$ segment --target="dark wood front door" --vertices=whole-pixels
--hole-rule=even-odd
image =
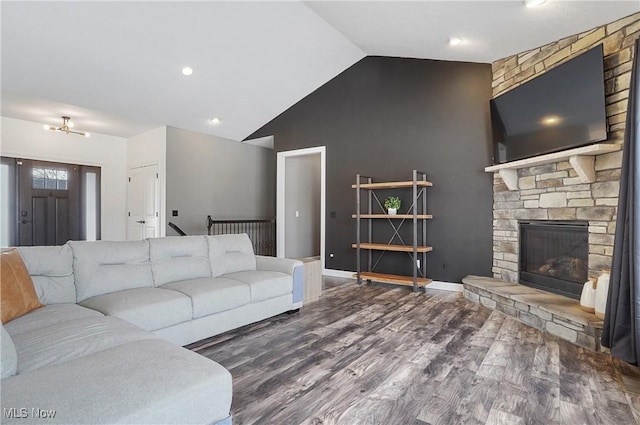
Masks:
[[[76,165],[29,160],[17,160],[18,172],[18,245],[22,246],[45,245],[60,245],[65,243],[69,240],[79,239],[81,224],[80,208],[79,171]]]

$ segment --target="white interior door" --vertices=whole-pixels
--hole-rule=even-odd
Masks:
[[[153,165],[129,169],[128,196],[127,240],[140,240],[146,238],[158,237],[160,234],[159,222],[160,224],[160,206],[159,185],[158,164]]]

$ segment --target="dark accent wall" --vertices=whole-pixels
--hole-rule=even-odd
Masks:
[[[377,57],[366,57],[296,104],[249,137],[275,136],[275,151],[285,151],[325,145],[327,150],[326,239],[326,268],[342,270],[355,270],[356,263],[355,250],[350,247],[355,240],[355,220],[350,217],[355,211],[355,190],[350,188],[357,173],[373,177],[378,181],[409,180],[413,169],[425,171],[434,185],[428,192],[429,211],[435,216],[428,226],[428,242],[435,248],[428,256],[428,276],[435,280],[458,282],[467,274],[490,275],[492,264],[492,175],[483,172],[483,168],[492,163],[489,104],[492,74],[490,65],[429,60]],[[386,253],[388,272],[399,272],[407,255],[399,253]],[[380,227],[387,223],[377,223],[376,228],[382,238],[388,233]]]

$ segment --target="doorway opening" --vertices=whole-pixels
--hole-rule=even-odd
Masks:
[[[325,263],[325,217],[326,167],[326,148],[322,146],[312,148],[281,152],[277,153],[277,222],[276,226],[277,240],[277,257],[298,258],[319,257],[323,268]]]
[[[100,167],[16,158],[2,157],[0,174],[2,175],[0,193],[2,200],[2,210],[0,222],[0,245],[5,246],[34,246],[61,245],[70,240],[97,240],[101,238],[100,213]]]

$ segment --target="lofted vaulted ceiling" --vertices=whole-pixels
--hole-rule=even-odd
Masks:
[[[548,1],[548,5],[538,9],[525,8],[522,1],[359,1],[163,2],[1,2],[1,62],[2,116],[58,125],[62,114],[72,116],[78,128],[92,132],[129,137],[160,126],[168,125],[240,141],[301,99],[367,55],[378,55],[477,62],[489,62],[571,35],[640,11],[640,1]],[[462,37],[466,42],[456,47],[446,44],[449,37]],[[188,78],[179,71],[187,65],[195,71]],[[222,119],[216,126],[208,122],[213,116]]]

